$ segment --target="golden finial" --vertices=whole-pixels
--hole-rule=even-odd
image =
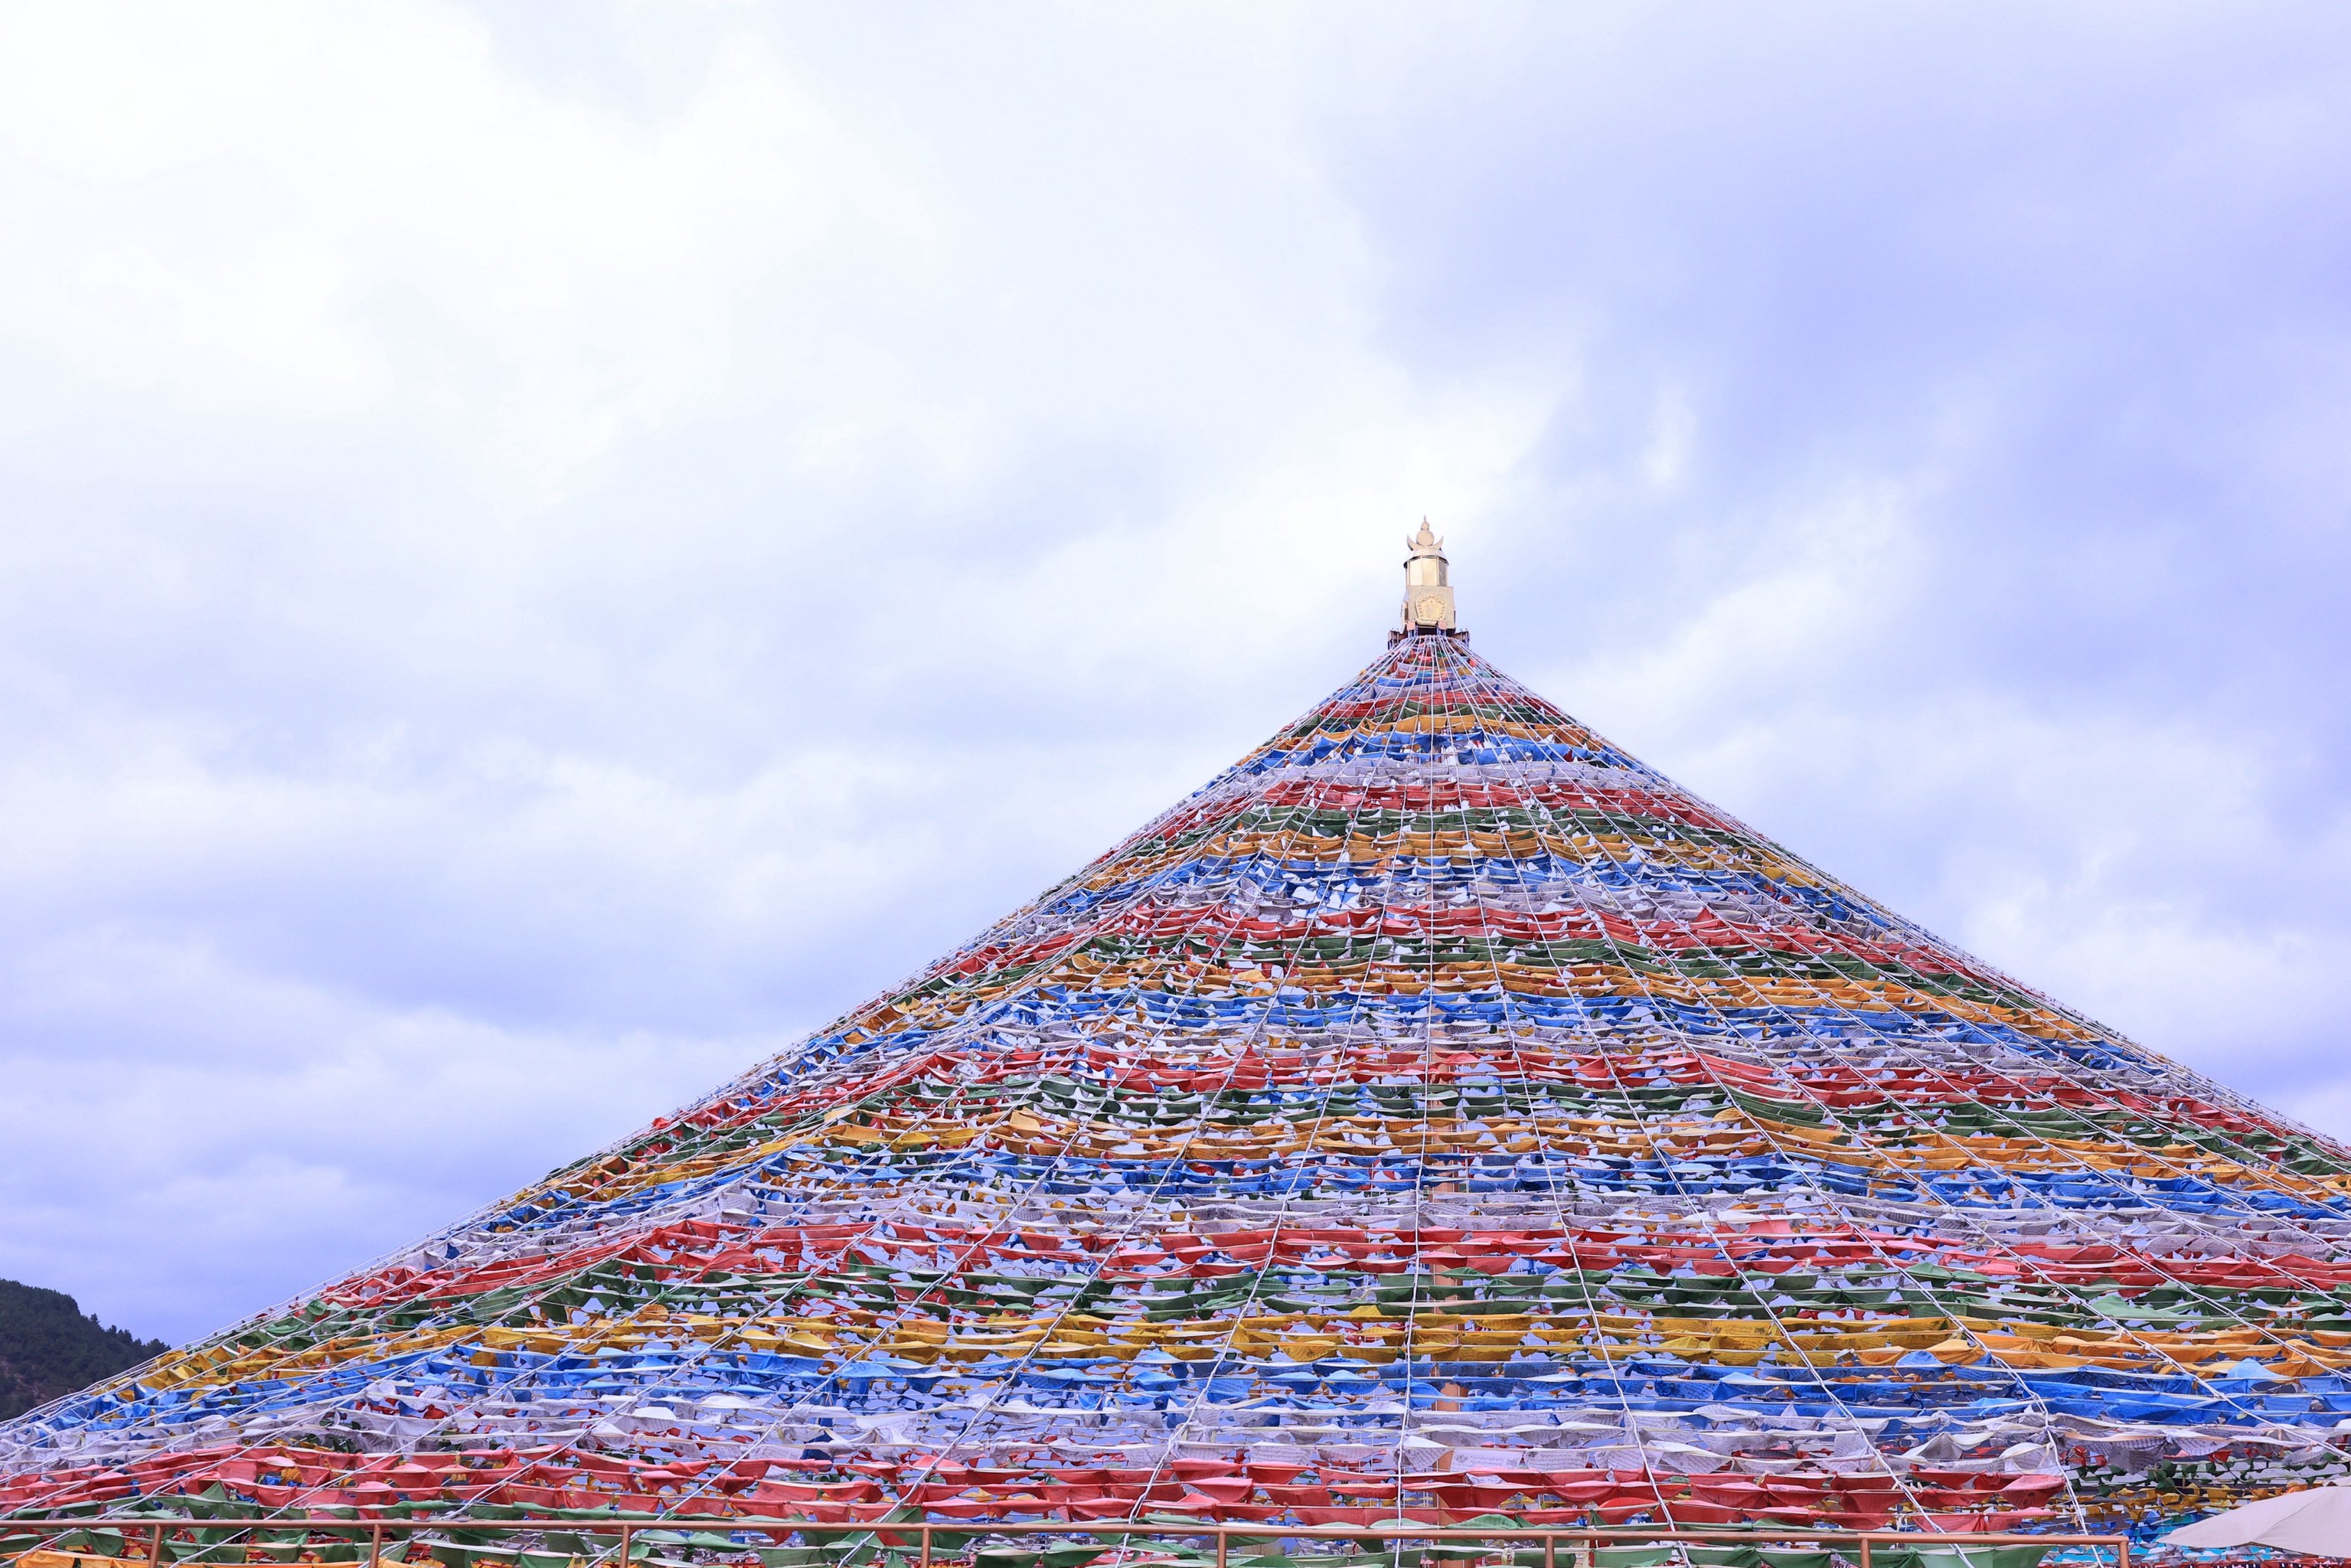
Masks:
[[[1416,535],[1406,538],[1408,554],[1405,562],[1406,580],[1402,612],[1403,630],[1407,633],[1452,632],[1456,628],[1455,604],[1442,539],[1434,535],[1425,516]]]

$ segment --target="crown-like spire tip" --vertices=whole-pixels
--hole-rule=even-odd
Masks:
[[[1407,556],[1405,561],[1405,587],[1402,609],[1402,633],[1407,635],[1457,633],[1453,591],[1449,584],[1449,569],[1441,538],[1434,535],[1425,516],[1416,535],[1406,537]]]

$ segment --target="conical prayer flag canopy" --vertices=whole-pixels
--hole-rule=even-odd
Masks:
[[[2281,1485],[2342,1476],[2351,1400],[2351,1159],[2344,1149],[2119,1037],[1896,916],[1644,766],[1491,666],[1457,629],[1441,547],[1415,543],[1402,630],[1363,673],[1192,796],[959,950],[697,1103],[379,1264],[0,1429],[0,1509],[272,1510],[312,1517],[616,1509],[644,1516],[953,1521],[1238,1520],[1304,1525],[1508,1515],[1533,1523],[1768,1521],[1958,1530],[2168,1524]]]

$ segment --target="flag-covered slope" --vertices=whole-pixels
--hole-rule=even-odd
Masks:
[[[1536,1521],[1767,1520],[1967,1528],[2168,1519],[2341,1466],[2351,1399],[2351,1194],[2346,1153],[2044,999],[1859,896],[1611,747],[1442,633],[1405,637],[1352,684],[1160,820],[962,950],[707,1100],[367,1272],[0,1429],[1,1507],[228,1495],[271,1508],[587,1508],[829,1519],[1462,1519],[1500,1508]]]

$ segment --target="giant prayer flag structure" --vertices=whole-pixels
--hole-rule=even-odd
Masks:
[[[366,1270],[0,1428],[0,1511],[266,1511],[338,1519],[585,1511],[693,1520],[1142,1521],[1764,1523],[2002,1531],[2158,1528],[2289,1485],[2344,1475],[2351,1408],[2351,1155],[1960,953],[1674,784],[1483,661],[1458,628],[1444,555],[1425,525],[1411,547],[1402,627],[1361,674],[1169,811],[954,953],[700,1102]]]

